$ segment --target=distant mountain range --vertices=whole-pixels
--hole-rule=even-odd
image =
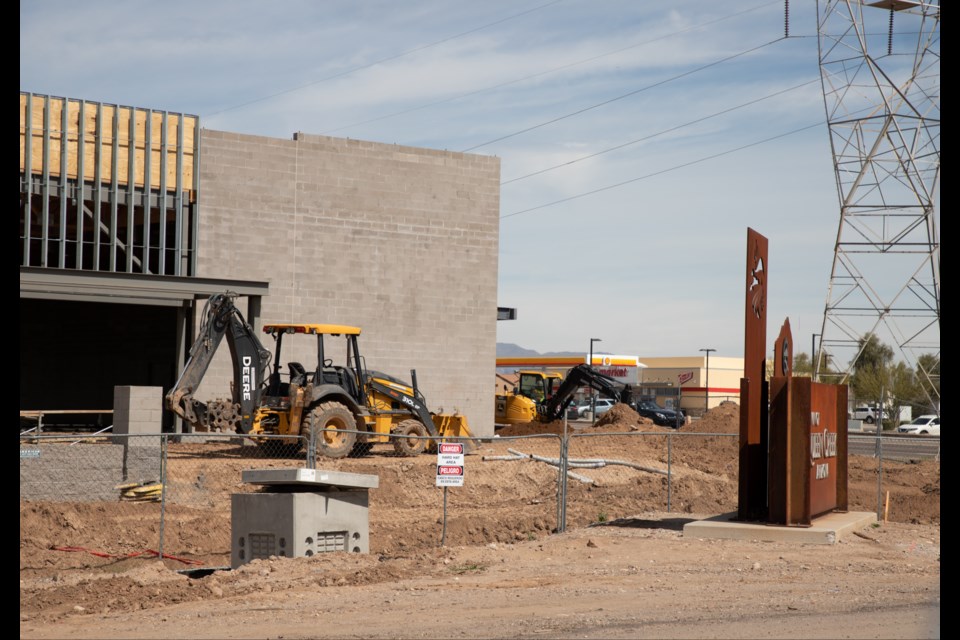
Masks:
[[[556,357],[573,356],[582,357],[585,352],[568,351],[540,353],[534,350],[524,348],[518,345],[511,343],[502,343],[496,342],[496,357],[532,357],[537,356]],[[596,354],[605,353],[596,350]]]

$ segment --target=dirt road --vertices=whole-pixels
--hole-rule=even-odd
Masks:
[[[143,561],[59,586],[55,602],[43,606],[43,593],[34,589],[21,605],[21,637],[40,638],[68,637],[197,638],[243,637],[298,638],[500,638],[523,637],[604,638],[667,637],[820,637],[910,638],[939,637],[939,527],[895,524],[869,530],[833,546],[685,539],[679,529],[687,519],[661,513],[648,515],[529,542],[425,550],[394,555],[325,555],[309,559],[256,561],[239,570],[193,580],[170,571],[157,561]]]

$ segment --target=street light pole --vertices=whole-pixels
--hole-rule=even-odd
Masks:
[[[602,340],[598,338],[590,338],[589,357],[589,361],[588,363],[592,368],[593,364],[593,346],[595,342],[601,342]]]
[[[593,368],[593,346],[595,342],[601,342],[602,340],[598,338],[590,338],[589,359],[588,366]],[[592,392],[591,397],[591,422],[594,423],[596,422],[595,411],[595,406],[596,394]]]
[[[713,348],[703,348],[699,350],[706,353],[706,371],[705,394],[705,414],[709,409],[709,396],[710,392],[709,379],[709,374],[710,370],[709,365],[710,353],[717,350]]]

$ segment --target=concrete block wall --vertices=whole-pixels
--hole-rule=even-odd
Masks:
[[[107,439],[75,442],[56,442],[45,440],[33,443],[21,442],[20,479],[20,500],[46,500],[72,502],[101,501],[115,502],[121,497],[117,485],[128,482],[155,482],[161,479],[161,449],[159,437],[124,438],[124,443],[112,444]],[[32,455],[25,457],[24,450],[31,450]]]
[[[162,426],[163,404],[163,387],[119,386],[114,386],[114,418],[113,433],[119,435],[131,435],[160,434]],[[124,439],[117,439],[119,443]]]
[[[262,317],[265,322],[320,322],[361,326],[361,347],[367,366],[407,380],[413,367],[431,409],[464,412],[477,435],[493,434],[493,398],[488,379],[495,366],[500,163],[499,158],[302,134],[285,140],[206,130],[202,131],[201,202],[198,276],[269,281],[271,294],[263,300]],[[230,371],[226,353],[219,354],[197,396],[203,398],[228,396]],[[315,361],[312,344],[290,354],[285,341],[285,360],[296,355],[305,364]]]

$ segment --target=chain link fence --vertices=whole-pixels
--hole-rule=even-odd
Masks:
[[[383,547],[400,549],[424,544],[412,532],[444,529],[435,543],[476,544],[492,541],[520,541],[567,528],[627,519],[645,511],[664,509],[678,513],[723,513],[737,509],[738,435],[685,432],[640,432],[618,433],[574,432],[567,437],[546,435],[462,439],[475,453],[466,457],[464,484],[447,491],[436,486],[436,458],[427,454],[407,458],[398,451],[422,448],[430,453],[431,439],[392,435],[378,443],[356,446],[350,456],[336,459],[315,457],[316,443],[303,438],[197,434],[138,436],[89,436],[21,435],[20,446],[21,543],[63,550],[101,550],[116,558],[140,553],[161,554],[214,567],[228,565],[231,545],[231,494],[260,490],[240,480],[243,469],[317,467],[379,476],[379,489],[370,492],[371,534],[383,539]],[[933,518],[939,519],[939,438],[849,436],[852,505],[860,509],[888,513],[894,520],[918,491],[902,479],[909,473],[930,473],[929,491],[935,493]],[[403,516],[378,519],[377,513],[386,511]],[[395,440],[405,438],[408,446],[395,446]]]
[[[921,520],[939,520],[939,491],[940,437],[885,434],[849,434],[848,439],[848,473],[851,504],[857,503],[859,509],[876,511],[879,520],[891,519],[900,521]],[[918,491],[931,499],[925,501],[918,495]]]
[[[20,439],[20,479],[21,523],[47,523],[51,530],[50,547],[66,551],[83,551],[117,557],[142,554],[175,556],[204,564],[223,564],[230,551],[230,494],[257,489],[240,483],[240,471],[245,468],[300,467],[306,463],[302,438],[257,438],[257,442],[234,436],[207,434],[135,436],[131,435],[60,436],[27,434]]]
[[[241,482],[241,473],[244,469],[293,468],[312,467],[312,459],[306,455],[307,441],[301,437],[259,437],[255,439],[219,434],[188,434],[163,437],[164,447],[162,550],[172,555],[194,558],[208,564],[228,565],[231,546],[231,494],[257,491],[259,487]]]
[[[557,435],[498,437],[473,443],[480,453],[478,462],[472,459],[479,456],[467,457],[468,466],[465,487],[472,487],[476,478],[481,483],[477,490],[471,489],[460,501],[460,516],[470,519],[475,513],[478,517],[487,512],[510,513],[520,506],[523,513],[514,515],[513,540],[524,540],[535,532],[546,533],[560,529],[562,520],[562,462],[563,438]],[[508,490],[504,490],[507,477],[511,479]]]
[[[620,520],[648,510],[660,510],[704,513],[729,511],[736,508],[737,434],[710,434],[671,432],[628,432],[624,433],[580,433],[570,436],[567,454],[566,525],[578,527],[594,523]]]

